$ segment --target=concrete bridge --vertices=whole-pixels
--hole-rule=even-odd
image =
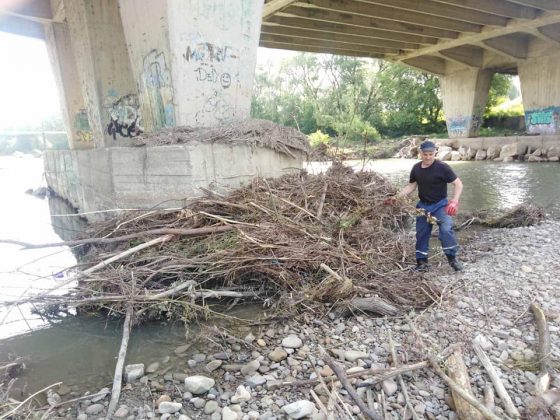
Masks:
[[[45,39],[63,104],[63,113],[72,151],[69,156],[55,156],[47,167],[52,169],[51,183],[58,183],[57,179],[77,177],[85,189],[104,198],[94,200],[71,196],[71,201],[83,209],[119,204],[135,204],[138,200],[116,200],[128,195],[116,187],[114,161],[146,176],[146,162],[151,156],[135,156],[131,149],[120,151],[113,150],[141,132],[150,133],[178,126],[203,127],[244,120],[249,117],[251,94],[258,46],[295,50],[380,58],[414,67],[440,76],[449,137],[461,138],[477,136],[492,76],[494,72],[519,74],[526,116],[526,126],[530,133],[557,137],[560,133],[560,0],[268,0],[264,2],[256,0],[11,0],[12,6],[0,11],[0,30]],[[260,168],[260,173],[282,173],[282,168],[243,159],[232,163],[243,173]],[[174,187],[161,194],[159,183],[144,204],[183,191]],[[178,154],[176,150],[158,158],[152,165],[160,165]],[[217,165],[205,183],[225,169]],[[57,190],[72,190],[76,187],[68,183]],[[145,188],[145,184],[126,188],[136,189]]]

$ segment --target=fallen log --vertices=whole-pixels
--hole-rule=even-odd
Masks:
[[[377,297],[366,297],[362,298],[356,297],[345,303],[350,309],[358,311],[370,312],[378,314],[385,316],[396,316],[400,312],[399,309],[387,301],[381,298]]]
[[[467,369],[463,360],[463,354],[460,348],[457,348],[449,357],[446,364],[449,376],[453,380],[467,393],[474,398],[470,382],[470,378]],[[470,403],[461,397],[457,390],[452,388],[451,391],[457,414],[460,420],[479,420],[483,419],[482,414]]]

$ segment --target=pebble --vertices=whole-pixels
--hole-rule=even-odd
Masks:
[[[199,395],[204,393],[210,390],[215,384],[215,380],[211,378],[205,376],[199,375],[188,377],[185,380],[185,389],[195,395]]]
[[[269,359],[275,362],[279,362],[286,359],[288,356],[287,352],[284,349],[280,348],[276,348],[276,349],[269,353],[268,356]]]
[[[246,402],[250,400],[251,398],[251,394],[243,385],[239,385],[235,393],[231,398],[231,403],[236,404]]]
[[[144,375],[144,364],[133,364],[129,365],[126,365],[124,371],[125,382],[132,382],[138,379]]]
[[[222,365],[223,361],[221,360],[213,360],[206,364],[206,369],[208,372],[212,372],[219,368]]]
[[[311,401],[305,400],[300,400],[293,403],[282,406],[282,411],[292,419],[300,419],[304,417],[310,416],[314,413],[318,411],[315,406]]]
[[[301,339],[296,335],[289,335],[283,339],[281,345],[286,348],[292,348],[294,349],[302,347],[303,343]]]
[[[183,404],[174,402],[165,401],[160,404],[158,408],[158,412],[162,414],[168,413],[172,414],[177,412],[181,410]]]
[[[96,415],[104,411],[105,408],[103,404],[98,403],[89,406],[86,408],[85,413],[89,415]]]
[[[207,401],[204,407],[204,413],[207,414],[211,414],[217,411],[218,411],[219,407],[217,402],[213,400],[208,400],[210,401]]]

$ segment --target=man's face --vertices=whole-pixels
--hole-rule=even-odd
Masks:
[[[424,166],[429,166],[434,162],[435,156],[435,152],[433,151],[422,151],[421,154],[421,159]]]

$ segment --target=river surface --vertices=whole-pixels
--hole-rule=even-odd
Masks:
[[[75,317],[70,313],[65,319],[53,321],[37,316],[30,305],[7,306],[6,302],[18,300],[23,296],[44,291],[65,280],[64,269],[77,263],[67,247],[21,251],[17,246],[0,244],[0,355],[0,366],[4,366],[14,355],[24,358],[27,368],[15,387],[15,392],[29,393],[61,380],[76,393],[98,389],[111,383],[115,360],[121,337],[121,324],[92,316]],[[560,217],[560,165],[556,163],[532,163],[450,162],[465,185],[461,206],[461,210],[503,210],[524,202],[533,202],[546,208],[555,217]],[[42,200],[24,193],[27,189],[45,186],[41,159],[26,157],[0,157],[0,189],[3,194],[0,209],[0,237],[36,243],[55,242],[61,240],[57,233],[68,240],[82,225],[78,217],[61,217],[67,210],[63,201],[54,199]],[[170,356],[175,360],[173,349],[186,343],[184,326],[180,324],[161,324],[145,325],[133,330],[126,363],[149,363]],[[400,186],[405,186],[414,160],[388,159],[369,162],[364,166],[359,160],[346,162],[356,169],[376,170]],[[310,172],[324,171],[328,165],[313,162],[307,167]],[[241,309],[239,316],[253,317],[258,308]]]

